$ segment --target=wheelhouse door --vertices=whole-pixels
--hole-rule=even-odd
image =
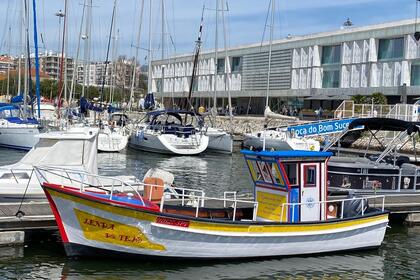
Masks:
[[[320,201],[320,163],[308,163],[306,164],[301,164],[300,171],[301,180],[300,197],[300,202],[302,203],[300,209],[300,213],[301,221],[316,221],[320,220],[320,210],[321,208],[319,203]]]

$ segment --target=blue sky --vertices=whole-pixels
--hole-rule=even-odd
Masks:
[[[415,18],[415,6],[416,0],[276,0],[277,8],[275,30],[275,38],[282,38],[288,34],[301,35],[338,29],[348,16],[356,26],[360,26],[410,18]],[[167,29],[165,55],[192,53],[197,35],[203,4],[206,8],[204,21],[203,50],[214,49],[215,7],[215,0],[164,0],[166,8],[165,18]],[[226,13],[226,24],[228,39],[227,46],[233,46],[261,42],[263,33],[269,0],[227,0],[229,9]],[[136,53],[133,47],[140,19],[140,0],[117,0],[117,11],[116,24],[119,31],[119,38],[117,46],[117,53],[132,56]],[[111,19],[113,0],[93,0],[92,35],[92,57],[96,60],[105,60],[107,39]],[[40,46],[44,49],[53,50],[58,50],[59,26],[58,18],[54,14],[60,9],[64,10],[64,0],[37,0],[39,33],[42,33],[43,41]],[[12,53],[18,53],[18,45],[20,0],[0,0],[0,52],[5,54],[10,47]],[[74,56],[76,52],[83,0],[68,0],[68,53]],[[154,54],[154,58],[160,58],[161,24],[160,0],[152,0],[153,34],[152,38]],[[145,0],[145,11],[143,22],[141,40],[141,48],[146,49],[148,45],[148,36],[149,0]],[[140,50],[140,61],[145,62],[146,50]],[[170,36],[174,42],[175,48],[169,44]],[[223,48],[222,33],[219,42]],[[219,27],[222,28],[221,18]]]

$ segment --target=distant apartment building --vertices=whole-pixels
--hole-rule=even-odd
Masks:
[[[44,72],[49,75],[51,79],[59,80],[60,75],[61,55],[53,52],[47,52],[39,54],[40,67],[40,71]],[[71,81],[75,67],[74,58],[64,55],[63,64],[63,80],[66,74],[67,81]],[[35,65],[35,60],[32,56],[31,60],[32,65]],[[66,69],[66,73],[64,73],[64,69]]]
[[[402,94],[407,94],[410,101],[415,96],[420,94],[420,43],[414,39],[415,20],[405,20],[369,26],[342,28],[336,31],[300,36],[290,36],[273,42],[272,47],[271,72],[268,93],[271,106],[282,104],[289,106],[306,107],[329,106],[353,95],[369,95],[375,92],[380,92],[386,95],[391,102],[398,102]],[[234,105],[246,107],[251,103],[254,113],[260,113],[264,110],[267,91],[269,43],[249,45],[231,48],[227,51],[229,57],[224,57],[224,51],[220,51],[216,62],[214,52],[204,52],[199,59],[197,81],[193,86],[193,102],[211,106],[215,87],[219,106],[226,103],[229,86]],[[166,100],[184,98],[188,95],[193,65],[193,55],[189,54],[152,62],[152,88],[158,98],[162,97]],[[327,102],[323,101],[323,96],[331,97]],[[230,84],[225,83],[229,78]],[[416,29],[420,29],[420,23]]]
[[[9,56],[4,55],[0,56],[0,73],[2,74],[7,73],[8,69],[12,70],[16,69],[16,67],[15,58],[14,58],[10,56]]]

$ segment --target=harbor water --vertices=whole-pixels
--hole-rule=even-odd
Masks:
[[[24,246],[0,248],[0,279],[420,279],[420,227],[409,227],[391,224],[381,249],[358,252],[350,252],[303,257],[277,258],[259,260],[206,262],[180,261],[165,261],[153,262],[137,260],[121,260],[97,258],[98,259],[70,259],[66,257],[57,232],[37,236]],[[134,175],[141,179],[149,168],[156,167],[172,172],[175,176],[175,185],[204,189],[208,196],[222,196],[224,191],[237,191],[245,194],[251,191],[251,182],[248,171],[240,154],[226,155],[208,154],[197,157],[172,157],[128,150],[118,154],[98,154],[99,173],[106,175]],[[1,165],[12,163],[20,159],[25,153],[10,150],[0,149],[2,156]]]

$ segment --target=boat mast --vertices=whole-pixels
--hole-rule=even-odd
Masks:
[[[58,87],[58,107],[57,105],[58,111],[58,120],[61,116],[61,112],[60,110],[61,104],[61,99],[63,87],[63,77],[64,63],[64,59],[65,37],[67,21],[67,0],[64,0],[64,14],[62,15],[64,18],[63,29],[62,42],[61,51],[60,66],[59,70],[60,68]]]
[[[28,94],[28,77],[30,77],[30,61],[29,40],[29,24],[27,4],[27,0],[22,0],[24,7],[24,13],[23,17],[25,32],[24,31],[25,41],[25,45],[23,45],[23,48],[26,49],[25,62],[24,83],[24,92],[23,96],[24,100],[24,113],[27,118],[28,112],[27,102]],[[32,99],[31,102],[32,104]]]
[[[227,90],[228,96],[229,115],[230,119],[230,123],[232,126],[233,116],[232,109],[231,94],[230,90],[231,84],[230,86],[231,79],[232,65],[230,65],[230,59],[228,55],[227,44],[227,31],[226,31],[224,7],[222,7],[222,19],[223,25],[224,39],[225,59],[225,63],[227,62],[229,66],[230,67],[226,67],[227,71],[226,70],[225,86]],[[226,1],[226,5],[227,7],[227,3]]]
[[[105,64],[103,77],[102,82],[100,99],[100,103],[103,103],[104,91],[106,76],[107,68],[109,61],[108,62],[109,57],[109,53],[110,47],[111,42],[112,32],[114,28],[115,15],[116,9],[117,0],[114,0],[113,9],[110,28],[108,41],[107,48]]]
[[[19,41],[18,46],[19,44],[18,59],[18,84],[17,89],[18,93],[16,94],[20,95],[21,93],[21,61],[22,43],[22,37],[24,32],[22,30],[23,27],[22,22],[23,8],[23,4],[21,1],[21,13],[19,19]],[[25,111],[24,114],[25,116]]]
[[[148,82],[147,89],[148,93],[151,93],[152,91],[152,63],[151,65],[152,57],[152,1],[154,0],[150,0],[149,15],[149,38],[148,57]]]
[[[33,0],[33,11],[34,31],[34,35],[35,55],[35,64],[36,72],[35,70],[36,76],[36,94],[38,110],[38,118],[40,118],[41,117],[40,112],[40,82],[39,67],[39,63],[38,44],[37,23],[36,10],[36,0]]]
[[[7,65],[8,65],[7,70],[7,95],[6,95],[8,99],[11,99],[10,94],[10,63],[10,59],[11,55],[10,55],[11,33],[11,28],[9,25],[8,32],[8,51],[9,61]]]
[[[79,31],[78,42],[76,53],[76,57],[73,64],[73,72],[71,84],[70,88],[69,99],[69,105],[71,105],[73,97],[74,91],[75,86],[76,76],[78,69],[79,58],[80,46],[82,34],[83,25],[84,21],[85,14],[86,2],[88,0],[84,0],[82,12],[82,15],[80,27]]]
[[[162,62],[164,58],[165,42],[165,15],[164,0],[161,0],[161,21],[162,19],[161,25],[162,23],[161,29],[162,27],[161,34],[161,58]],[[161,103],[163,106],[164,96],[163,98],[164,93],[165,75],[165,65],[162,65],[161,69],[162,73],[161,81]]]
[[[267,79],[266,98],[266,108],[269,107],[269,99],[270,81],[271,67],[272,51],[272,47],[273,33],[274,25],[275,5],[275,0],[271,0],[271,15],[270,32],[269,47],[268,66]]]
[[[22,0],[21,3],[22,11],[21,9],[20,30],[21,33],[20,38],[20,50],[21,52],[19,56],[19,72],[18,81],[19,79],[18,85],[19,83],[18,87],[19,95],[21,92],[21,58],[25,51],[25,48],[22,39],[26,40],[26,38],[21,38],[24,36],[26,37],[24,30],[25,24],[25,1],[27,0]],[[27,60],[25,60],[24,82],[23,103],[23,117],[27,119],[27,100],[26,85],[27,81],[26,78],[27,64]]]
[[[216,0],[216,19],[215,36],[215,51],[214,58],[215,62],[214,77],[214,87],[213,106],[213,111],[216,112],[217,112],[217,89],[218,61],[218,31],[219,11],[219,0]]]
[[[192,72],[188,98],[187,98],[185,106],[186,107],[188,106],[193,107],[192,104],[191,99],[193,88],[194,83],[196,76],[198,61],[202,43],[201,39],[202,35],[203,19],[205,7],[204,5],[203,7],[201,19],[199,31],[198,36],[198,40],[197,38],[194,56],[193,67]],[[188,109],[192,109],[190,108],[185,108]]]
[[[85,95],[85,87],[87,92],[87,97],[90,83],[90,46],[91,26],[92,8],[92,4],[93,6],[92,0],[89,0],[87,11],[85,27],[85,32],[84,37],[83,35],[85,41],[84,46],[84,65],[83,69],[84,73],[84,77],[82,87],[82,92],[81,96],[84,97]]]
[[[111,105],[112,104],[114,99],[115,85],[115,77],[116,65],[115,61],[117,56],[117,52],[119,33],[119,29],[116,30],[116,35],[115,32],[115,28],[114,30],[113,41],[112,54],[112,58],[111,58],[114,63],[112,64],[111,71],[111,76],[110,95],[109,97],[110,101]]]
[[[133,70],[131,83],[130,96],[130,104],[129,109],[131,112],[132,107],[132,103],[134,96],[134,90],[136,77],[136,73],[137,61],[139,52],[141,35],[141,31],[143,18],[144,4],[144,0],[141,1],[140,17],[140,21],[138,30],[137,34],[136,43],[135,49],[136,48],[135,58],[133,64]]]

